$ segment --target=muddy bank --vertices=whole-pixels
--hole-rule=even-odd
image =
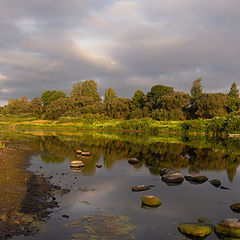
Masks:
[[[26,170],[29,164],[29,160],[30,156],[37,153],[26,150],[22,150],[11,148],[0,149],[0,239],[8,239],[15,235],[31,235],[40,231],[41,231],[44,222],[53,208],[57,207],[57,203],[52,196],[52,191],[57,187],[52,185],[43,177]]]

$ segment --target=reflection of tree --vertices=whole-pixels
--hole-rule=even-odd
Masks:
[[[43,162],[48,163],[61,163],[65,161],[65,158],[64,157],[60,157],[53,155],[54,156],[48,155],[44,155],[42,154],[40,155]]]
[[[143,164],[149,167],[151,174],[159,174],[159,169],[163,167],[180,169],[187,168],[191,172],[198,172],[202,170],[227,170],[229,180],[232,181],[236,173],[236,169],[240,162],[240,140],[232,139],[224,139],[196,137],[184,137],[180,140],[170,143],[166,136],[162,140],[160,137],[148,134],[116,133],[103,133],[97,132],[93,134],[86,132],[79,133],[79,135],[71,134],[66,135],[56,134],[54,136],[48,135],[35,136],[31,135],[23,134],[16,136],[11,135],[10,139],[15,140],[22,140],[31,144],[35,150],[45,151],[45,155],[40,155],[45,162],[60,162],[67,158],[71,161],[77,159],[75,152],[78,149],[91,152],[91,158],[81,158],[85,165],[82,172],[87,175],[93,175],[95,172],[95,165],[103,155],[104,166],[109,169],[114,165],[116,161],[123,160],[133,157],[139,159],[142,163],[134,167],[141,167]]]

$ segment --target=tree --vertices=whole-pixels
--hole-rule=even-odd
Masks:
[[[51,102],[47,107],[46,110],[46,118],[48,119],[55,120],[59,118],[61,116],[66,112],[72,109],[72,103],[70,99],[68,98],[60,98],[56,100]]]
[[[116,92],[115,92],[113,88],[108,88],[107,90],[106,88],[104,102],[110,102],[115,99],[117,98]]]
[[[51,91],[47,90],[48,91],[43,92],[40,99],[41,99],[41,100],[43,104],[43,108],[45,112],[47,106],[52,102],[58,99],[62,98],[66,98],[66,94],[62,91],[54,91],[56,90]]]
[[[202,79],[200,78],[198,79],[196,79],[193,83],[192,87],[190,91],[192,97],[195,99],[199,98],[202,94],[202,87],[201,83]]]
[[[130,104],[131,111],[135,111],[137,109],[142,109],[144,104],[144,97],[145,95],[142,90],[138,90],[135,92]],[[139,113],[139,110],[138,111]]]
[[[29,102],[27,97],[25,96],[20,98],[14,99],[9,99],[8,104],[5,109],[5,112],[11,114],[28,113],[29,111]]]
[[[230,97],[226,94],[220,93],[209,93],[207,94],[202,94],[196,101],[196,111],[195,113],[197,117],[199,117],[209,119],[215,117],[220,117],[224,116],[228,114],[228,109],[230,101]]]
[[[125,119],[129,116],[130,112],[130,99],[126,98],[116,98],[109,102],[105,103],[105,115],[111,118],[120,119]]]
[[[29,104],[29,108],[30,112],[34,114],[39,117],[40,117],[43,112],[43,108],[41,99],[39,98],[35,98],[31,100]]]
[[[174,92],[173,87],[161,85],[154,85],[151,89],[151,90],[148,94],[147,92],[148,101],[152,104],[153,108],[156,107],[157,102],[159,98],[160,98],[166,94],[170,94]]]
[[[232,97],[237,98],[239,97],[239,91],[235,82],[232,83],[229,93],[227,94]]]
[[[80,97],[92,97],[95,102],[100,101],[101,101],[101,97],[99,93],[97,91],[97,83],[93,80],[87,80],[83,82],[78,82],[74,84],[70,93],[70,97],[75,100],[76,100]]]

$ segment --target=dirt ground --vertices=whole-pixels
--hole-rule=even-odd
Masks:
[[[47,218],[52,208],[59,206],[53,197],[52,192],[57,187],[52,185],[43,177],[26,170],[26,169],[29,164],[29,157],[36,153],[26,150],[22,150],[11,148],[0,149],[0,239],[8,239],[15,235],[31,235],[40,231],[46,218]]]

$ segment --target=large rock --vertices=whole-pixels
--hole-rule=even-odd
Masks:
[[[222,237],[226,236],[227,237],[240,237],[240,223],[239,219],[225,219],[215,226],[215,229],[214,229],[217,236]]]
[[[178,226],[178,230],[183,234],[188,236],[195,237],[203,238],[209,235],[212,231],[212,227],[210,225],[195,223],[183,223]]]
[[[129,164],[134,165],[140,163],[140,161],[138,159],[134,158],[130,158],[128,161]]]
[[[208,179],[206,176],[198,174],[186,174],[185,177],[185,179],[191,182],[200,184],[206,182]]]
[[[148,190],[150,189],[150,187],[145,185],[141,185],[137,186],[133,186],[132,188],[132,191],[137,191],[138,192]]]
[[[217,179],[214,179],[210,181],[209,180],[210,184],[211,184],[216,187],[217,187],[217,188],[221,186],[221,181]]]
[[[235,203],[230,206],[231,210],[236,213],[240,213],[240,201],[239,203]]]
[[[141,200],[142,200],[142,205],[144,206],[153,207],[157,207],[161,205],[161,203],[160,199],[152,195],[145,195],[147,196],[143,196]]]
[[[177,171],[173,172],[175,171],[170,171],[168,172],[162,176],[162,180],[167,183],[180,184],[182,183],[184,179],[181,173]]]

